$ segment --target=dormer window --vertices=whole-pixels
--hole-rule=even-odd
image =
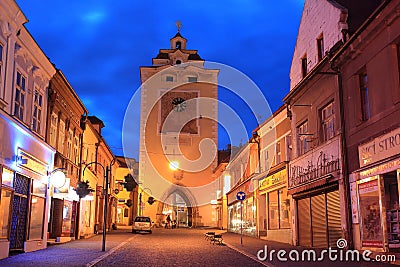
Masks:
[[[176,49],[181,49],[181,43],[182,42],[178,41],[176,43]]]

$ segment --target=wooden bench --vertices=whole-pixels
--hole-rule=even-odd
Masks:
[[[213,244],[217,243],[221,245],[222,245],[223,240],[222,235],[223,234],[217,234],[213,235],[210,239],[210,243],[214,243]]]
[[[207,232],[206,234],[205,232],[205,237],[203,237],[207,240],[211,240],[212,236],[213,238],[215,234],[215,232]]]

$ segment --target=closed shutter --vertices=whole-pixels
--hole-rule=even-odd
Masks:
[[[312,247],[327,247],[328,242],[327,241],[327,236],[326,207],[325,194],[322,194],[311,197],[312,217],[311,215],[312,221],[312,241],[313,239]]]
[[[340,202],[339,191],[337,190],[327,193],[327,202],[328,220],[329,242],[329,246],[332,247],[336,247],[336,241],[342,237],[341,222],[340,206]]]
[[[312,245],[311,242],[311,224],[310,203],[310,198],[306,198],[302,199],[297,200],[297,209],[298,227],[298,231],[299,245],[302,246],[310,247]]]

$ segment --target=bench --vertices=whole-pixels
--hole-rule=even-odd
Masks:
[[[207,240],[211,240],[212,236],[213,238],[215,234],[215,232],[207,232],[206,234],[205,232],[205,237],[203,237]]]
[[[213,244],[217,243],[221,245],[222,245],[223,240],[222,235],[223,234],[217,234],[213,235],[210,239],[210,243],[214,243]]]

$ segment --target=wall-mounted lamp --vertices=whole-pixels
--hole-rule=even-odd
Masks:
[[[54,171],[48,173],[49,177],[50,184],[56,188],[61,188],[65,185],[66,181],[66,170],[62,168],[60,168],[53,170]]]

